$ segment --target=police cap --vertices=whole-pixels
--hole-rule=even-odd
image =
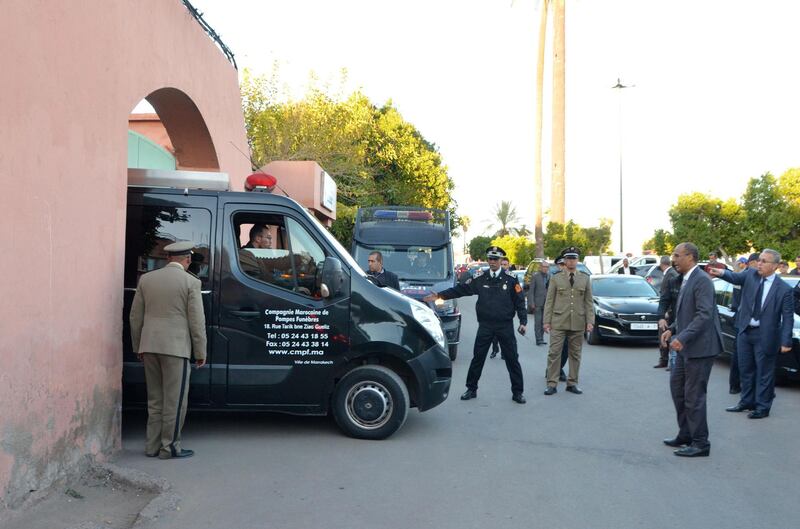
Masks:
[[[494,259],[494,258],[499,259],[506,256],[506,252],[501,248],[497,246],[492,246],[487,248],[486,252],[487,258]]]
[[[579,259],[580,250],[576,246],[571,246],[562,250],[561,257],[565,259],[570,258]]]
[[[168,255],[173,256],[190,255],[195,244],[190,241],[180,241],[168,245],[164,247],[164,250]]]

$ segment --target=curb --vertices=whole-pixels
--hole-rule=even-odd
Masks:
[[[172,491],[172,485],[166,480],[162,478],[156,478],[138,470],[122,467],[109,463],[96,463],[90,466],[89,472],[100,478],[109,478],[133,487],[153,492],[157,495],[140,511],[132,527],[134,529],[146,529],[151,528],[161,515],[169,511],[176,511],[181,498]],[[82,523],[67,529],[105,529],[101,524],[91,523]]]

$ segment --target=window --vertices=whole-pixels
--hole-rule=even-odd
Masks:
[[[280,215],[252,213],[240,213],[234,216],[234,227],[240,246],[238,252],[238,261],[240,269],[243,273],[259,281],[315,298],[320,298],[318,275],[326,256],[324,250],[298,222]]]
[[[204,285],[210,280],[210,258],[209,245],[211,229],[211,213],[204,209],[130,205],[127,210],[126,229],[125,288],[135,288],[141,275],[145,273],[165,266],[168,261],[164,247],[177,241],[192,241],[195,245],[194,252],[189,270],[200,278]]]

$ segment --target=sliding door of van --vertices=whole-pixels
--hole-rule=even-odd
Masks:
[[[227,348],[228,367],[227,382],[227,402],[232,405],[257,405],[301,413],[314,413],[324,406],[323,397],[333,369],[342,361],[349,344],[349,276],[345,280],[346,286],[335,296],[323,299],[320,289],[321,270],[326,257],[332,253],[322,240],[315,226],[290,208],[252,204],[226,204],[224,209],[223,250],[221,268],[219,331]]]

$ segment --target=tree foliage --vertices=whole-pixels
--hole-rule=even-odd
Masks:
[[[772,248],[782,253],[785,258],[791,259],[800,254],[800,169],[789,169],[778,180],[769,173],[750,180],[742,198],[742,205],[744,212],[744,229],[752,247],[758,250]]]
[[[663,229],[656,229],[654,232],[653,237],[643,243],[643,249],[652,251],[657,255],[671,255],[675,245],[673,234]]]
[[[741,206],[733,199],[723,200],[700,193],[695,193],[680,195],[677,203],[670,208],[669,214],[673,229],[673,238],[675,243],[689,241],[698,246],[701,256],[715,250],[725,257],[747,252],[749,245],[743,225],[745,218],[745,213]]]
[[[525,266],[535,258],[535,244],[527,237],[510,234],[494,238],[491,242],[491,245],[495,245],[501,247],[506,253],[510,263]]]
[[[611,241],[611,221],[607,219],[600,219],[600,226],[584,228],[571,220],[564,224],[549,221],[544,237],[544,254],[552,258],[557,257],[565,247],[576,246],[581,250],[582,255],[601,255],[607,251]]]
[[[486,249],[492,245],[492,238],[487,236],[477,236],[470,240],[468,247],[469,254],[472,260],[477,261],[482,261],[486,259]]]
[[[350,245],[354,216],[358,206],[407,205],[450,210],[452,227],[455,231],[459,224],[451,194],[454,186],[436,146],[425,139],[413,125],[405,121],[390,101],[381,107],[376,106],[359,90],[346,97],[333,96],[313,86],[301,100],[295,101],[280,97],[275,73],[272,77],[255,77],[245,70],[241,87],[245,123],[255,167],[277,160],[315,160],[336,180],[338,191],[337,218],[331,231],[346,246]]]
[[[514,225],[520,220],[517,214],[516,209],[510,201],[501,201],[495,208],[493,212],[493,223],[489,225],[489,229],[496,225],[500,225],[493,235],[496,237],[502,237],[510,234],[516,232]]]

